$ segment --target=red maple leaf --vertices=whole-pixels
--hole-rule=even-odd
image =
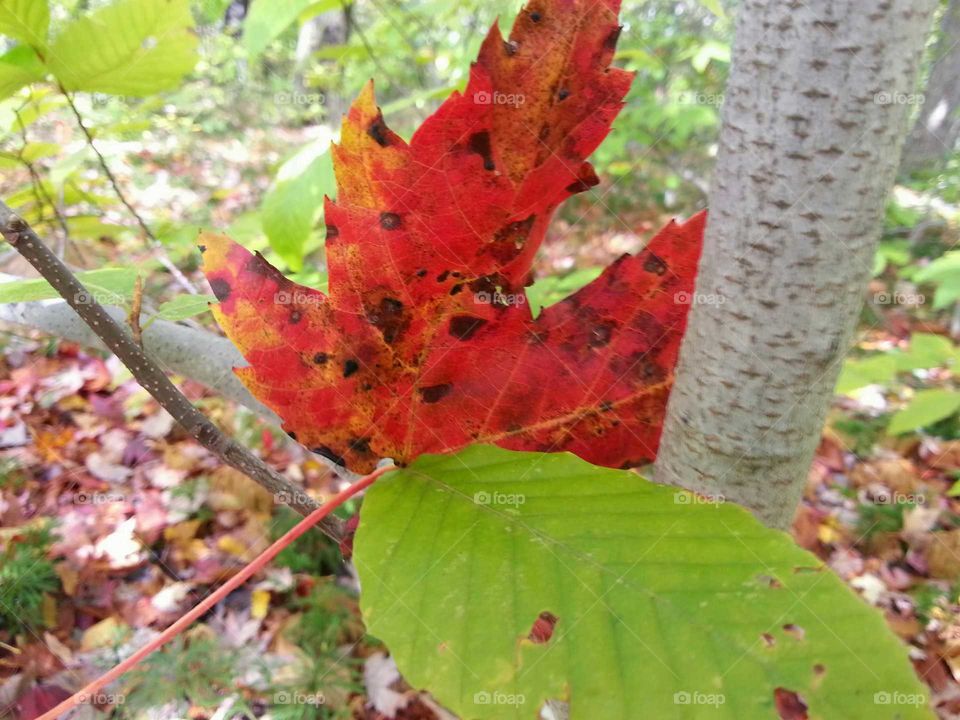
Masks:
[[[442,452],[480,441],[522,450],[571,451],[589,461],[608,466],[630,466],[655,457],[700,253],[704,215],[666,226],[638,255],[621,257],[592,283],[533,319],[522,289],[531,282],[531,264],[557,204],[599,182],[586,158],[606,136],[633,76],[610,66],[618,34],[618,0],[532,0],[520,14],[506,42],[495,25],[484,42],[464,94],[454,92],[406,143],[386,126],[369,83],[344,119],[341,143],[332,149],[339,196],[325,205],[330,295],[292,283],[264,260],[221,236],[203,237],[205,271],[220,305],[213,310],[219,323],[250,364],[236,371],[252,393],[284,419],[284,428],[302,444],[358,472],[368,472],[382,456],[405,462],[424,452]]]

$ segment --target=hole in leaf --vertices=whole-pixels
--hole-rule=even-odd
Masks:
[[[787,689],[778,687],[774,691],[774,697],[776,709],[781,720],[809,720],[806,705],[797,693]]]
[[[788,634],[792,636],[798,640],[803,640],[805,636],[805,632],[803,628],[795,624],[791,623],[786,623],[788,624],[784,624],[782,629]]]
[[[547,643],[551,639],[558,620],[558,617],[548,611],[542,611],[534,623],[527,638],[534,643],[539,644]]]

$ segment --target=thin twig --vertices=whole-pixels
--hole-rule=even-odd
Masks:
[[[37,720],[54,720],[78,705],[89,701],[90,697],[97,694],[106,686],[120,677],[158,649],[181,633],[190,625],[265,566],[295,540],[355,494],[368,487],[381,475],[395,468],[385,466],[362,478],[345,489],[305,518],[238,573],[147,644],[69,698],[40,716]]]
[[[276,499],[305,515],[315,510],[319,505],[301,489],[271,468],[244,447],[223,433],[185,397],[167,377],[163,371],[134,341],[122,325],[115,321],[62,262],[42,241],[31,228],[4,203],[0,201],[0,234],[49,282],[91,329],[131,372],[136,379],[191,436],[226,463],[248,476],[273,494]],[[338,542],[343,537],[343,525],[337,518],[328,518],[321,523],[320,529]]]
[[[60,84],[60,89],[66,100],[88,145],[97,157],[100,167],[110,183],[117,197],[134,218],[148,241],[157,252],[158,260],[171,274],[180,286],[191,294],[199,294],[193,284],[166,255],[165,250],[161,243],[123,192],[117,179],[111,170],[105,158],[95,144],[93,136],[68,91]]]
[[[47,191],[38,172],[32,162],[27,159],[24,155],[29,142],[26,126],[20,113],[23,107],[14,110],[15,117],[21,138],[22,144],[16,159],[24,165],[31,177],[33,191],[42,217],[42,205],[46,204],[50,206],[63,234],[64,243],[71,241],[67,223],[53,199]]]
[[[140,320],[142,310],[143,288],[142,278],[139,274],[136,276],[130,310],[128,314],[128,321],[133,339],[137,346],[143,349],[142,334],[142,330]]]

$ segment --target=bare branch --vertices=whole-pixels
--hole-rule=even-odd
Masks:
[[[185,397],[167,377],[162,370],[133,340],[129,334],[90,294],[83,285],[43,242],[30,227],[5,204],[0,201],[0,234],[47,280],[106,345],[124,364],[138,381],[173,417],[191,436],[229,465],[242,472],[301,514],[306,515],[320,506],[298,487],[270,467],[244,447],[224,434]],[[329,516],[318,525],[324,533],[338,541],[343,537],[342,522]]]

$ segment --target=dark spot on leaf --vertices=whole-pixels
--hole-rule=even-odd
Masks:
[[[338,226],[331,223],[326,224],[326,239],[329,240],[333,238],[337,238],[340,235]]]
[[[768,633],[762,633],[761,638],[764,643],[767,647],[774,647],[776,642],[774,636]]]
[[[449,330],[450,334],[460,340],[465,341],[470,339],[481,327],[487,323],[486,319],[468,315],[457,315],[450,319]]]
[[[201,253],[201,254],[205,253],[207,249],[205,245],[199,243],[198,248]]]
[[[797,693],[778,686],[774,691],[774,698],[776,709],[781,720],[808,720],[807,707],[806,705]]]
[[[530,19],[535,23],[539,23],[542,18],[542,17],[541,13],[535,11],[531,13],[530,14]]]
[[[231,288],[229,282],[221,278],[213,278],[209,283],[212,291],[217,299],[221,302],[226,301],[230,294]]]
[[[546,343],[549,338],[549,332],[546,330],[534,330],[527,333],[527,342],[531,344],[536,344],[541,345]]]
[[[528,639],[534,643],[539,644],[547,643],[552,637],[555,628],[558,621],[558,617],[548,611],[542,611],[534,622],[529,634]]]
[[[295,432],[291,431],[287,431],[287,433],[288,437],[295,441],[297,441],[297,436]]]
[[[538,138],[540,142],[544,142],[548,139],[550,132],[550,128],[548,124],[542,125],[538,134]]]
[[[416,276],[420,278],[427,276],[428,270],[424,268],[420,269],[416,272]]]
[[[648,252],[643,265],[644,270],[660,276],[666,272],[667,268],[667,264],[660,258],[651,252]]]
[[[818,663],[813,666],[813,672],[815,676],[823,676],[826,672],[826,668],[822,663]]]
[[[290,322],[293,324],[297,324],[302,318],[302,313],[298,310],[293,310],[290,314]]]
[[[409,319],[404,310],[403,302],[391,297],[382,297],[377,303],[365,306],[365,311],[369,322],[380,331],[386,343],[392,343],[399,338],[409,325]]]
[[[463,283],[458,283],[451,288],[449,293],[452,297],[458,294],[462,291],[463,287]]]
[[[495,170],[495,164],[492,156],[492,152],[489,131],[481,131],[470,136],[467,144],[470,151],[479,155],[482,157],[485,170],[491,171]]]
[[[398,214],[390,212],[383,212],[380,216],[380,224],[383,229],[388,230],[395,230],[399,228],[401,224],[401,219]]]
[[[601,411],[606,412],[613,410],[614,406],[612,402],[607,400],[605,400],[600,403],[599,407]]]
[[[370,124],[367,129],[368,135],[372,138],[382,147],[387,147],[390,143],[390,135],[389,130],[383,120],[382,114],[378,112],[377,116]]]
[[[609,343],[616,328],[616,324],[610,321],[605,321],[596,324],[591,330],[589,343],[591,347],[604,347]]]
[[[344,363],[343,370],[343,377],[347,378],[354,374],[359,369],[359,365],[357,361],[353,359],[349,359]]]
[[[561,88],[557,94],[558,101],[563,101],[570,95],[570,91],[565,88]]]
[[[244,271],[274,280],[281,287],[285,287],[291,284],[289,280],[284,277],[282,273],[268,263],[261,253],[257,252],[244,263]]]
[[[622,26],[618,26],[609,33],[605,40],[604,45],[607,49],[611,50],[615,50],[620,34],[621,34]]]
[[[329,359],[329,355],[324,352],[317,352],[313,357],[313,362],[319,365],[325,364]]]
[[[491,253],[498,261],[505,263],[515,258],[526,243],[536,218],[534,214],[524,219],[509,223],[497,231],[494,235]]]
[[[336,453],[327,446],[319,446],[312,449],[313,453],[323,456],[337,465],[345,467],[346,463],[343,457]]]
[[[432,404],[439,401],[448,395],[452,387],[451,383],[445,383],[417,389],[424,403]]]
[[[360,454],[368,454],[370,451],[370,438],[354,438],[349,445],[351,451]]]
[[[437,276],[436,281],[441,283],[446,281],[449,276],[450,272],[449,270],[445,270]]]

